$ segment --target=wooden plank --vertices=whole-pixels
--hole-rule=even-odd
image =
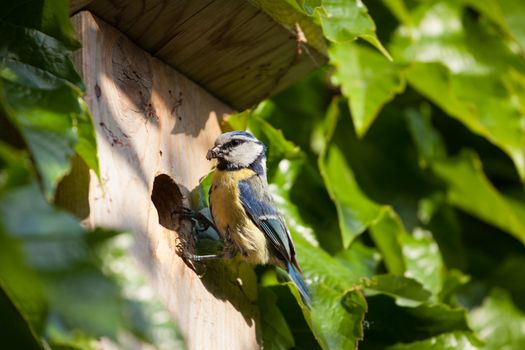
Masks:
[[[254,349],[260,347],[258,320],[256,278],[251,267],[242,262],[206,264],[204,277],[200,278],[177,254],[179,243],[188,236],[187,225],[173,219],[170,213],[177,204],[188,204],[189,193],[210,169],[211,164],[205,158],[206,152],[220,132],[219,124],[223,116],[231,112],[230,108],[164,63],[137,47],[120,32],[87,12],[80,12],[72,18],[84,48],[74,58],[84,80],[87,92],[85,98],[93,115],[96,130],[101,173],[101,183],[92,173],[89,187],[88,210],[75,210],[86,215],[85,223],[90,227],[101,226],[128,230],[134,233],[135,242],[132,253],[136,256],[152,284],[183,333],[189,349]]]
[[[301,78],[310,71],[326,62],[323,52],[324,44],[320,30],[307,17],[297,13],[290,14],[290,4],[279,4],[288,8],[270,13],[276,19],[283,12],[287,19],[293,18],[294,23],[280,24],[264,11],[276,8],[270,0],[260,1],[230,0],[141,0],[92,0],[85,7],[122,31],[138,45],[176,69],[234,108],[244,109],[277,92]],[[303,30],[308,42],[297,42],[300,37],[296,27]]]
[[[92,0],[70,0],[69,3],[69,13],[72,15],[76,13],[87,6]]]

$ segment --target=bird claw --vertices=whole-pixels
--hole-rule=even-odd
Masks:
[[[196,212],[189,208],[180,206],[174,209],[171,214],[172,216],[176,214],[184,218],[192,218],[195,216]]]
[[[194,233],[194,238],[198,238],[200,233],[207,231],[210,227],[214,229],[218,234],[218,231],[214,223],[210,219],[200,212],[191,209],[183,206],[175,208],[170,215],[177,215],[180,219],[187,220],[191,221],[192,225],[192,230]],[[198,262],[206,262],[211,260],[220,259],[225,257],[225,253],[221,252],[217,254],[199,255],[192,253],[186,249],[181,250],[181,255],[184,259],[193,263]]]
[[[196,232],[204,232],[211,227],[217,232],[219,232],[213,222],[209,220],[206,216],[201,213],[186,207],[178,207],[172,211],[172,215],[178,215],[182,218],[191,221],[194,227]]]

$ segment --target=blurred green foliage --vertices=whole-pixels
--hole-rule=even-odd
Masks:
[[[303,306],[295,288],[270,267],[258,267],[263,346],[270,349],[522,349],[525,345],[525,280],[520,276],[525,267],[525,49],[525,3],[519,0],[385,0],[379,1],[283,0],[273,12],[270,1],[259,2],[288,26],[294,21],[283,16],[304,20],[305,16],[322,30],[328,43],[329,63],[290,88],[250,110],[231,116],[227,122],[235,129],[248,129],[269,146],[268,170],[275,201],[287,219],[313,300],[311,311]],[[70,60],[71,50],[79,47],[68,19],[66,0],[0,3],[0,316],[2,348],[45,349],[90,349],[101,334],[119,342],[123,332],[167,350],[184,346],[174,324],[166,320],[161,305],[121,290],[139,290],[140,277],[127,274],[126,235],[102,229],[86,231],[76,218],[53,205],[58,182],[70,171],[74,155],[98,173],[95,140],[90,115],[81,99],[83,85]]]

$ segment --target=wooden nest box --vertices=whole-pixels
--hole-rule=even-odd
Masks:
[[[77,160],[72,172],[61,184],[61,201],[83,219],[87,226],[101,226],[127,230],[134,234],[133,254],[181,330],[189,349],[254,349],[262,346],[257,299],[256,279],[251,267],[243,263],[237,264],[212,263],[207,265],[204,277],[200,277],[176,254],[184,226],[173,221],[170,214],[173,207],[181,204],[189,206],[189,195],[212,166],[205,158],[206,152],[220,133],[220,121],[232,111],[248,108],[285,88],[325,62],[324,43],[319,29],[304,16],[296,12],[283,1],[203,0],[73,0],[71,6],[72,19],[83,47],[75,56],[75,63],[83,78],[86,88],[85,99],[91,111],[96,131],[100,169],[100,180]]]

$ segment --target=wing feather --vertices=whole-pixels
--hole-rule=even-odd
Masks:
[[[278,253],[281,254],[283,259],[295,262],[294,258],[295,254],[294,248],[287,228],[282,217],[274,205],[266,184],[257,174],[249,179],[240,181],[238,186],[240,199],[243,206],[247,214],[258,228],[264,233]]]

